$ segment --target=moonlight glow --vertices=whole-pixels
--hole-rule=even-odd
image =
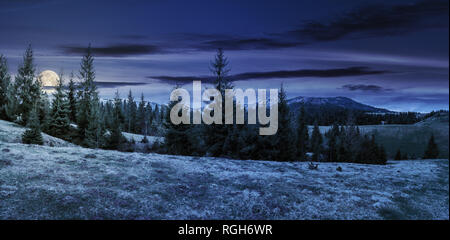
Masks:
[[[49,70],[44,70],[46,71],[41,72],[38,77],[41,82],[43,87],[54,87],[58,85],[59,80],[59,76],[53,71]]]

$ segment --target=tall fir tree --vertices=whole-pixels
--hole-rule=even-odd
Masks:
[[[277,141],[276,139],[277,145],[277,149],[276,160],[281,161],[293,161],[297,158],[295,156],[296,154],[296,146],[295,148],[296,143],[295,136],[293,133],[290,118],[289,105],[288,107],[286,93],[282,84],[280,90],[278,94],[278,124]]]
[[[165,138],[165,145],[168,153],[176,155],[190,155],[191,153],[192,147],[189,140],[189,135],[188,130],[190,129],[190,125],[184,124],[183,123],[177,124],[172,123],[170,116],[170,111],[179,101],[170,101],[168,108],[169,109],[166,113],[164,123],[163,123],[166,129]],[[175,88],[179,88],[179,84]],[[176,114],[180,114],[181,110],[180,111]]]
[[[127,128],[127,132],[134,133],[135,133],[136,124],[136,120],[137,108],[136,103],[134,100],[134,98],[131,89],[129,91],[127,102],[127,110],[126,114]]]
[[[98,95],[95,91],[92,98],[90,102],[90,106],[88,118],[88,125],[85,131],[85,137],[83,143],[86,146],[92,148],[100,148],[104,146],[105,141],[103,133],[104,133],[104,128],[103,123],[101,117],[100,105]]]
[[[108,148],[113,149],[118,149],[119,147],[125,140],[122,134],[121,122],[123,118],[122,107],[122,102],[120,98],[119,93],[117,90],[115,96],[114,101],[114,105],[112,113],[112,119],[111,123],[110,134],[108,140]]]
[[[217,51],[214,61],[211,64],[210,71],[213,73],[214,77],[214,87],[221,92],[221,93],[224,98],[225,94],[225,90],[228,89],[232,89],[233,87],[232,83],[229,77],[228,76],[229,71],[230,73],[229,63],[228,59],[225,57],[223,49],[219,48]]]
[[[156,123],[160,122],[160,118],[159,120],[160,114],[159,115],[160,111],[159,105],[155,105],[155,107],[152,113],[152,118],[154,123]]]
[[[23,61],[19,66],[17,75],[15,76],[14,87],[16,92],[17,102],[17,114],[19,118],[19,123],[26,124],[28,121],[28,116],[31,111],[33,106],[39,99],[41,95],[41,90],[39,82],[36,78],[34,60],[31,45],[29,45],[23,57]]]
[[[48,94],[44,91],[41,91],[40,97],[38,99],[38,113],[42,132],[47,132],[49,129],[49,125],[51,118],[51,104],[49,100]]]
[[[146,119],[145,134],[144,134],[145,136],[150,135],[150,131],[152,124],[153,120],[152,107],[150,102],[147,102],[146,108],[145,111],[146,115]]]
[[[111,103],[111,101],[108,101],[104,104],[103,109],[103,114],[102,118],[104,122],[105,128],[107,129],[111,129],[113,120],[113,115],[114,103],[114,99]]]
[[[68,139],[68,135],[70,131],[70,112],[68,100],[65,97],[63,90],[63,74],[60,74],[59,81],[57,86],[53,95],[53,99],[49,127],[48,132],[52,135],[64,139]]]
[[[77,106],[76,92],[77,88],[74,81],[74,76],[73,71],[70,75],[67,92],[66,93],[67,97],[66,97],[68,102],[69,108],[69,118],[71,122],[76,122],[77,120],[77,111],[76,104]]]
[[[306,123],[306,115],[304,105],[302,105],[300,109],[300,112],[298,116],[297,138],[297,155],[300,161],[305,161],[306,159],[306,154],[308,149],[309,141],[309,132],[308,127]]]
[[[323,140],[322,135],[318,126],[318,122],[316,121],[314,125],[314,126],[311,138],[311,148],[312,154],[313,152],[312,159],[313,161],[317,161],[320,160],[320,156],[322,152],[322,146]]]
[[[32,144],[43,145],[43,139],[40,126],[37,103],[33,105],[31,109],[29,115],[27,126],[30,129],[28,129],[23,133],[22,138],[22,142],[25,144]]]
[[[340,132],[339,129],[339,127],[336,122],[326,134],[326,138],[328,139],[327,144],[328,147],[326,151],[326,155],[327,161],[333,162],[337,162],[338,160],[338,140]]]
[[[213,124],[204,126],[207,147],[208,149],[208,154],[212,156],[219,156],[223,154],[223,147],[227,138],[228,134],[232,132],[232,125],[225,124],[223,120],[225,116],[225,108],[221,106],[222,116],[222,124]],[[216,54],[213,62],[211,63],[210,70],[213,74],[214,78],[214,87],[221,93],[222,99],[222,106],[224,106],[225,100],[225,90],[234,88],[228,76],[229,71],[230,71],[228,59],[224,55],[223,49],[219,48]]]
[[[81,87],[78,93],[79,99],[77,106],[77,121],[79,142],[88,147],[98,147],[100,144],[100,137],[101,127],[99,110],[99,102],[97,88],[94,82],[95,78],[95,71],[93,63],[94,59],[90,44],[87,49],[86,55],[83,56],[80,66],[79,77],[81,81]]]
[[[146,124],[147,126],[147,117],[146,110],[145,108],[146,104],[143,93],[141,93],[141,97],[138,108],[136,118],[137,118],[136,131],[138,133],[144,135],[148,134],[147,133]]]
[[[402,154],[400,150],[401,149],[398,149],[395,155],[394,160],[402,160]]]
[[[18,111],[18,107],[19,105],[17,99],[16,89],[12,83],[8,86],[6,97],[6,102],[4,105],[4,110],[7,118],[6,119],[10,121],[17,122],[18,116],[17,118]]]
[[[423,158],[426,159],[434,159],[438,158],[439,154],[439,150],[437,145],[435,141],[434,134],[432,134],[428,142],[427,147],[424,154]]]
[[[403,153],[401,158],[403,159],[401,160],[408,160],[409,158],[408,154],[405,152]]]
[[[6,58],[2,55],[0,55],[0,119],[4,119],[9,120],[8,117],[6,110],[8,101],[8,88],[10,87],[11,83],[11,77],[9,73],[8,72],[7,62]]]

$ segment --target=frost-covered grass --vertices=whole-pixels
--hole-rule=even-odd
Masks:
[[[0,219],[449,219],[449,209],[448,160],[426,160],[391,162],[386,166],[342,163],[320,163],[318,170],[309,170],[306,163],[289,163],[233,160],[216,158],[188,157],[85,149],[80,147],[56,147],[25,145],[0,141]],[[336,171],[339,165],[343,171]]]

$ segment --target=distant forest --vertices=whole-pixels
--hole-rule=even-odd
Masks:
[[[366,111],[350,109],[346,109],[337,107],[319,107],[317,108],[305,106],[306,111],[305,120],[308,125],[313,125],[316,120],[320,126],[331,126],[336,123],[341,125],[345,125],[350,121],[357,125],[368,125],[391,124],[413,124],[419,122],[428,117],[428,114],[423,114],[415,112],[375,113],[370,113]],[[299,111],[294,107],[292,113],[294,116],[298,115]],[[296,107],[300,109],[300,106]]]
[[[352,162],[376,164],[385,164],[387,159],[384,148],[376,143],[375,137],[361,134],[357,125],[372,124],[412,124],[426,117],[415,113],[383,114],[367,114],[366,112],[327,108],[314,111],[303,105],[291,110],[287,102],[285,89],[281,86],[278,97],[279,121],[277,134],[270,136],[260,136],[258,130],[259,126],[246,124],[242,125],[176,125],[170,122],[169,110],[176,102],[169,102],[168,106],[151,104],[141,95],[138,103],[130,90],[127,99],[123,100],[117,91],[115,100],[101,101],[95,83],[94,59],[89,45],[81,61],[78,74],[70,74],[65,86],[65,77],[61,72],[59,84],[56,88],[51,102],[37,77],[32,49],[30,45],[24,54],[23,59],[13,82],[9,74],[6,59],[2,54],[0,58],[0,118],[28,127],[22,138],[23,143],[34,144],[42,144],[42,132],[88,148],[99,148],[133,152],[135,142],[127,140],[122,133],[127,132],[145,135],[142,142],[146,147],[144,151],[180,155],[223,157],[239,159],[271,160],[280,161],[315,161]],[[233,88],[231,81],[227,79],[228,61],[220,48],[211,64],[215,79],[214,87],[222,93],[227,89]],[[164,142],[149,143],[147,136],[164,136]],[[333,125],[327,133],[321,135],[318,125]],[[434,156],[433,149],[428,149],[427,157]],[[314,125],[313,131],[309,134],[308,125]],[[80,82],[76,85],[75,78]]]

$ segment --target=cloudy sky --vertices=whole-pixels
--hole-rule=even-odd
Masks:
[[[130,88],[137,95],[144,94],[147,100],[165,104],[169,100],[170,92],[175,83],[183,83],[188,89],[194,79],[201,79],[206,85],[211,77],[209,66],[217,48],[223,48],[230,62],[230,74],[237,88],[277,88],[283,82],[288,92],[288,97],[305,96],[329,97],[334,96],[346,96],[367,104],[402,111],[426,111],[449,108],[449,1],[397,1],[393,0],[351,1],[317,0],[313,1],[283,0],[270,1],[208,0],[177,1],[173,0],[130,0],[124,1],[102,0],[0,0],[0,53],[7,57],[11,74],[15,73],[26,46],[31,43],[35,52],[37,69],[68,73],[78,71],[81,56],[90,42],[95,54],[95,67],[102,97],[109,99],[118,88],[124,98]]]

